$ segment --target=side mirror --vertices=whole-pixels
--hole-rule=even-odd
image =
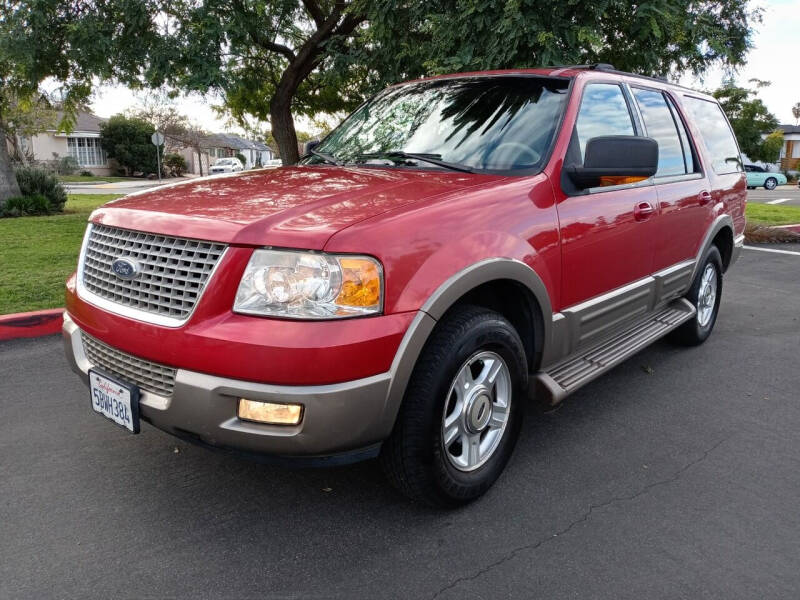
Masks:
[[[306,155],[307,154],[311,152],[310,151],[317,147],[321,142],[321,140],[312,140],[307,142],[306,142],[304,150]]]
[[[658,166],[658,144],[654,139],[640,136],[602,136],[592,138],[587,142],[583,166],[567,166],[567,173],[578,188],[583,189],[605,185],[614,185],[642,181],[656,174]]]

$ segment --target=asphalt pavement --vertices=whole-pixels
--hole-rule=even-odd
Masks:
[[[712,337],[703,346],[685,350],[662,340],[575,394],[553,413],[528,418],[510,465],[489,494],[466,508],[449,512],[414,506],[389,488],[374,461],[328,470],[292,470],[251,462],[185,444],[143,423],[143,434],[132,436],[90,411],[88,392],[67,367],[58,337],[0,343],[0,598],[441,598],[773,599],[797,597],[800,586],[800,256],[747,250],[726,278],[720,317]]]
[[[800,187],[796,184],[779,186],[773,190],[767,190],[762,187],[752,190],[748,190],[747,202],[752,203],[758,203],[775,204],[791,206],[800,206]]]

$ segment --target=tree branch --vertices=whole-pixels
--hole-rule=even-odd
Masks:
[[[304,6],[309,15],[311,16],[315,23],[318,29],[322,26],[325,21],[325,18],[321,8],[318,3],[314,0],[302,0]]]
[[[267,38],[260,30],[257,23],[254,19],[249,19],[245,18],[244,23],[249,36],[254,43],[265,50],[283,55],[291,62],[295,60],[296,56],[293,50],[287,46],[276,42]],[[241,0],[232,0],[232,4],[236,10],[242,15],[246,15],[246,9]]]

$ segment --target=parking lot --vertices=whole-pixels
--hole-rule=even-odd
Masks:
[[[757,203],[776,204],[790,206],[800,206],[800,188],[796,184],[780,186],[773,190],[767,190],[762,187],[752,190],[748,190],[748,202],[753,203]]]
[[[131,436],[90,411],[87,391],[67,367],[58,337],[0,343],[0,540],[0,597],[5,598],[549,598],[796,598],[800,578],[800,255],[747,250],[726,278],[720,317],[714,334],[704,346],[686,350],[661,341],[577,393],[554,413],[529,416],[511,465],[486,497],[463,509],[447,513],[412,505],[389,488],[374,461],[330,470],[291,470],[247,461],[187,445],[144,424],[142,436]]]

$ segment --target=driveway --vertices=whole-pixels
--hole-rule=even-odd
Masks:
[[[90,411],[87,390],[67,368],[58,337],[0,343],[0,598],[527,598],[734,599],[797,598],[800,578],[800,255],[746,250],[726,279],[720,318],[713,336],[701,348],[681,349],[661,341],[574,395],[556,412],[527,419],[514,459],[491,492],[473,505],[449,513],[414,506],[390,490],[374,462],[328,470],[290,470],[246,461],[188,445],[143,424],[143,435],[131,436]]]

